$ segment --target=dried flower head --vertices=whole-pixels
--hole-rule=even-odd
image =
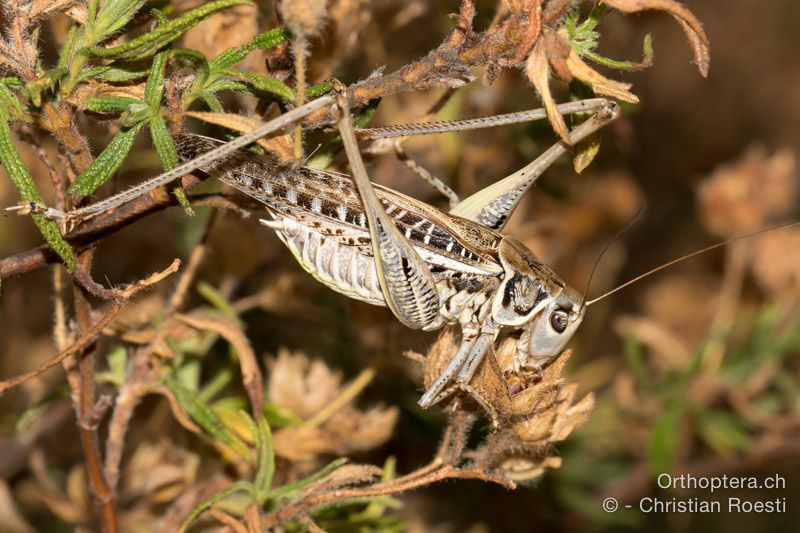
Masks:
[[[770,297],[780,301],[791,302],[797,302],[800,297],[800,228],[792,227],[769,233],[760,237],[753,243],[754,251],[752,270],[757,282]]]
[[[299,352],[292,353],[284,348],[280,348],[276,359],[268,361],[270,369],[268,381],[268,400],[289,410],[302,419],[309,419],[336,398],[340,391],[342,380],[341,373],[332,371],[319,359],[310,360],[307,356]]]
[[[276,430],[274,437],[275,452],[278,456],[296,462],[311,462],[323,455],[334,453],[341,454],[372,449],[385,443],[391,436],[399,414],[398,409],[378,406],[362,411],[349,404],[360,386],[358,379],[348,384],[342,382],[341,374],[330,370],[321,360],[310,360],[302,353],[291,353],[285,349],[281,349],[276,360],[270,362],[271,370],[268,385],[268,400],[304,420],[302,424]]]
[[[499,470],[501,476],[512,481],[530,480],[541,475],[546,468],[558,468],[561,459],[551,455],[553,444],[564,440],[576,429],[585,423],[594,406],[594,396],[590,393],[575,403],[578,384],[564,382],[561,377],[564,366],[572,353],[568,349],[539,371],[513,372],[513,362],[517,347],[515,338],[508,337],[501,342],[496,352],[489,353],[468,386],[483,399],[483,406],[501,423],[493,445],[486,444],[476,455],[484,462]],[[425,386],[430,384],[458,347],[453,332],[443,332],[432,346],[424,363]],[[462,409],[471,405],[467,403],[457,405]]]
[[[283,0],[280,4],[280,11],[285,23],[291,31],[295,38],[312,38],[320,32],[325,21],[327,13],[327,0]]]
[[[797,176],[795,156],[789,149],[782,149],[770,157],[762,147],[756,147],[747,151],[743,157],[733,164],[724,166],[713,172],[701,185],[698,190],[698,201],[701,220],[707,230],[722,237],[729,237],[763,228],[775,219],[784,215],[793,207],[797,189]]]

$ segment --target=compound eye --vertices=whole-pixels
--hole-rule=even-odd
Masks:
[[[563,333],[566,329],[568,325],[569,319],[569,315],[566,311],[562,310],[555,310],[550,316],[550,324],[553,329],[558,333]]]

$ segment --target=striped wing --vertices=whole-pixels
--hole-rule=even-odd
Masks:
[[[350,176],[342,174],[286,164],[279,164],[266,157],[260,157],[250,152],[240,151],[210,164],[202,170],[268,206],[270,210],[282,217],[289,217],[329,238],[337,239],[341,245],[357,247],[362,255],[373,256],[364,208]],[[447,270],[468,274],[493,275],[503,271],[495,254],[501,235],[475,223],[442,212],[426,204],[380,185],[375,185],[377,195],[386,213],[435,274]],[[219,145],[221,141],[195,135],[180,135],[175,139],[181,158],[188,160]]]

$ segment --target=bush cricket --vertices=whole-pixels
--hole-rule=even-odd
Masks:
[[[456,204],[448,213],[370,181],[360,155],[346,97],[341,94],[335,99],[329,96],[312,101],[228,143],[191,134],[176,136],[176,145],[185,164],[114,196],[66,214],[44,210],[55,218],[81,220],[117,206],[198,168],[264,204],[270,217],[261,222],[275,231],[305,270],[327,286],[347,296],[386,307],[407,327],[429,331],[458,323],[462,332],[461,346],[444,371],[419,400],[420,407],[429,408],[458,390],[467,392],[492,415],[493,410],[468,384],[503,327],[519,331],[515,369],[537,368],[561,352],[582,321],[585,308],[582,295],[570,287],[518,240],[500,233],[525,192],[554,161],[570,148],[561,140],[527,166]],[[338,126],[353,176],[281,163],[240,149],[317,109],[332,104],[338,115]],[[496,125],[546,116],[541,109],[496,118],[466,120],[451,124],[434,123],[366,130],[370,136],[408,135]],[[615,102],[599,98],[562,104],[561,113],[590,112],[594,113],[570,133],[570,144],[576,144],[619,116]]]
[[[461,326],[463,342],[448,367],[418,402],[427,409],[459,389],[466,390],[491,413],[490,407],[467,385],[502,327],[522,330],[515,364],[519,369],[540,365],[559,353],[583,319],[582,295],[566,284],[521,243],[500,233],[526,190],[567,147],[560,142],[528,166],[461,202],[449,214],[388,188],[371,184],[361,160],[345,99],[340,97],[338,125],[354,176],[284,165],[239,150],[204,164],[199,168],[266,205],[271,218],[261,222],[274,230],[305,270],[327,286],[347,296],[390,308],[399,321],[411,328],[432,331],[450,323]],[[596,112],[575,130],[571,139],[575,144],[618,116],[617,104],[603,99],[580,102],[568,109]],[[221,142],[194,135],[180,135],[175,141],[182,158],[191,160],[218,147]],[[396,134],[429,133],[423,124],[410,129],[386,128]]]

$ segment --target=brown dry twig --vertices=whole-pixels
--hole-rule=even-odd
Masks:
[[[181,264],[180,260],[175,259],[169,267],[133,284],[115,291],[117,297],[106,314],[69,347],[33,370],[24,374],[4,380],[0,383],[0,394],[29,380],[44,372],[68,358],[89,347],[96,339],[107,325],[111,323],[123,307],[127,300],[143,289],[150,287],[177,271]]]

